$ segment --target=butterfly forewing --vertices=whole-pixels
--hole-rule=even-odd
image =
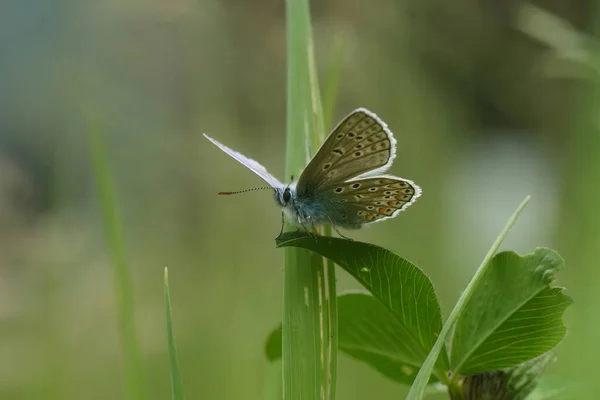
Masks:
[[[205,134],[202,135],[223,151],[232,157],[252,171],[268,183],[271,187],[276,188],[282,188],[284,185],[276,178],[267,171],[265,167],[256,161],[247,157],[240,153],[222,144],[221,143]]]
[[[375,222],[394,217],[398,212],[403,210],[413,203],[421,195],[421,189],[411,181],[391,176],[380,176],[368,178],[359,179],[322,187],[323,192],[334,204],[336,221],[331,221],[335,224],[352,227],[358,227],[364,224]]]
[[[305,169],[298,180],[298,190],[299,196],[304,192],[315,190],[324,185],[334,182],[342,182],[346,180],[367,174],[382,172],[390,166],[395,156],[395,139],[385,123],[378,118],[375,114],[365,109],[359,108],[342,120],[329,136]]]

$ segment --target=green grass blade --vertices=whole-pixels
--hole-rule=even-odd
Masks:
[[[116,200],[114,186],[108,162],[107,150],[97,121],[88,118],[87,130],[89,135],[91,153],[96,185],[100,203],[106,240],[112,267],[121,343],[124,358],[127,399],[145,399],[142,366],[138,340],[135,330],[134,305],[133,292],[129,266],[126,259],[123,235]]]
[[[167,336],[169,352],[171,385],[172,391],[172,400],[180,400],[184,399],[184,395],[182,379],[179,364],[177,351],[172,328],[172,318],[170,294],[168,276],[168,270],[165,266],[164,273],[164,292],[165,298],[166,320]]]
[[[321,295],[323,300],[322,319],[323,333],[322,338],[325,354],[324,378],[327,383],[327,389],[324,394],[325,399],[334,399],[336,391],[338,341],[338,326],[337,295],[335,271],[335,264],[329,259],[324,259],[324,273],[325,283]],[[312,110],[314,138],[311,142],[311,154],[315,154],[326,139],[325,120],[322,103],[317,69],[315,57],[312,29],[310,22],[310,16],[308,16],[307,31],[309,74],[309,79],[311,99],[310,105]],[[325,236],[332,236],[332,226],[327,226],[322,229]]]
[[[325,268],[323,258],[303,249],[285,249],[282,337],[283,399],[330,399],[334,395],[336,350],[335,345],[336,330],[335,307],[335,281],[333,266]],[[288,74],[287,79],[287,117],[286,174],[298,178],[300,172],[305,166],[311,152],[315,151],[323,136],[323,119],[313,52],[308,0],[286,0]]]
[[[284,295],[282,332],[283,392],[283,399],[319,399],[322,388],[326,386],[325,366],[321,361],[326,354],[326,345],[321,339],[321,330],[322,324],[319,300],[323,287],[323,261],[321,257],[307,251],[299,249],[285,252],[284,281]]]
[[[407,396],[406,400],[419,400],[423,398],[424,392],[429,380],[439,354],[445,348],[445,342],[450,332],[485,273],[490,261],[498,249],[502,242],[530,199],[528,195],[508,221],[505,227],[491,247],[478,269],[459,299],[444,325],[431,351],[422,366]]]
[[[338,315],[337,294],[335,270],[335,265],[330,259],[325,259],[326,292],[325,297],[327,300],[325,304],[328,308],[326,312],[328,319],[326,334],[327,352],[327,356],[326,375],[329,392],[327,394],[326,399],[335,399],[337,383],[337,358],[339,343],[339,326]],[[331,236],[331,227],[325,227],[325,235]]]
[[[323,118],[325,122],[325,126],[330,127],[333,120],[333,111],[335,103],[337,99],[342,72],[343,63],[346,53],[347,40],[345,36],[338,35],[335,39],[331,57],[326,75],[324,88],[323,101]]]

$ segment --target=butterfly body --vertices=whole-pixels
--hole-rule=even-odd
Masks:
[[[395,157],[396,141],[384,122],[373,113],[363,108],[359,108],[344,118],[332,132],[301,174],[298,181],[285,185],[269,174],[263,166],[205,135],[212,142],[228,154],[253,171],[268,183],[273,190],[276,203],[281,207],[288,220],[307,229],[326,224],[347,228],[359,228],[366,224],[392,218],[415,201],[421,194],[420,188],[410,180],[382,174],[390,167]]]
[[[336,223],[337,220],[336,215],[338,214],[335,203],[325,196],[319,196],[315,193],[303,191],[299,193],[296,189],[296,185],[291,184],[282,192],[276,192],[276,200],[283,209],[284,213],[289,221],[299,226],[307,227],[320,226],[327,223],[334,223],[342,227],[342,223]],[[285,190],[290,194],[287,197]]]

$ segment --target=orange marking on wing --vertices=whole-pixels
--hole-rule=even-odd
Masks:
[[[372,214],[366,214],[364,218],[368,221],[374,220],[372,219],[374,218]]]
[[[397,205],[398,201],[394,200],[393,201],[389,201],[387,204],[392,207],[395,207]]]

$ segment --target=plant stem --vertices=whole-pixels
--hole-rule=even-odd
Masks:
[[[282,354],[283,386],[283,398],[287,400],[320,399],[331,399],[335,392],[335,361],[337,349],[334,340],[336,336],[335,303],[335,279],[332,268],[325,270],[323,258],[309,251],[296,248],[286,248],[283,281]],[[308,0],[286,0],[288,73],[287,82],[287,119],[286,174],[297,177],[306,164],[310,153],[318,146],[323,120],[315,68],[311,64],[313,55]]]
[[[172,316],[170,294],[168,276],[168,268],[165,266],[164,273],[164,289],[165,301],[166,317],[167,339],[169,352],[170,364],[171,390],[173,400],[183,400],[184,398],[183,386],[179,364],[178,356],[174,337],[172,327]]]
[[[124,241],[117,204],[113,181],[107,159],[107,153],[105,144],[97,122],[88,116],[88,129],[94,174],[102,213],[102,217],[109,255],[111,259],[120,332],[121,347],[124,355],[126,388],[127,387],[127,399],[145,399],[143,387],[143,373],[138,341],[135,330],[134,306],[133,293],[129,267],[126,258]]]

